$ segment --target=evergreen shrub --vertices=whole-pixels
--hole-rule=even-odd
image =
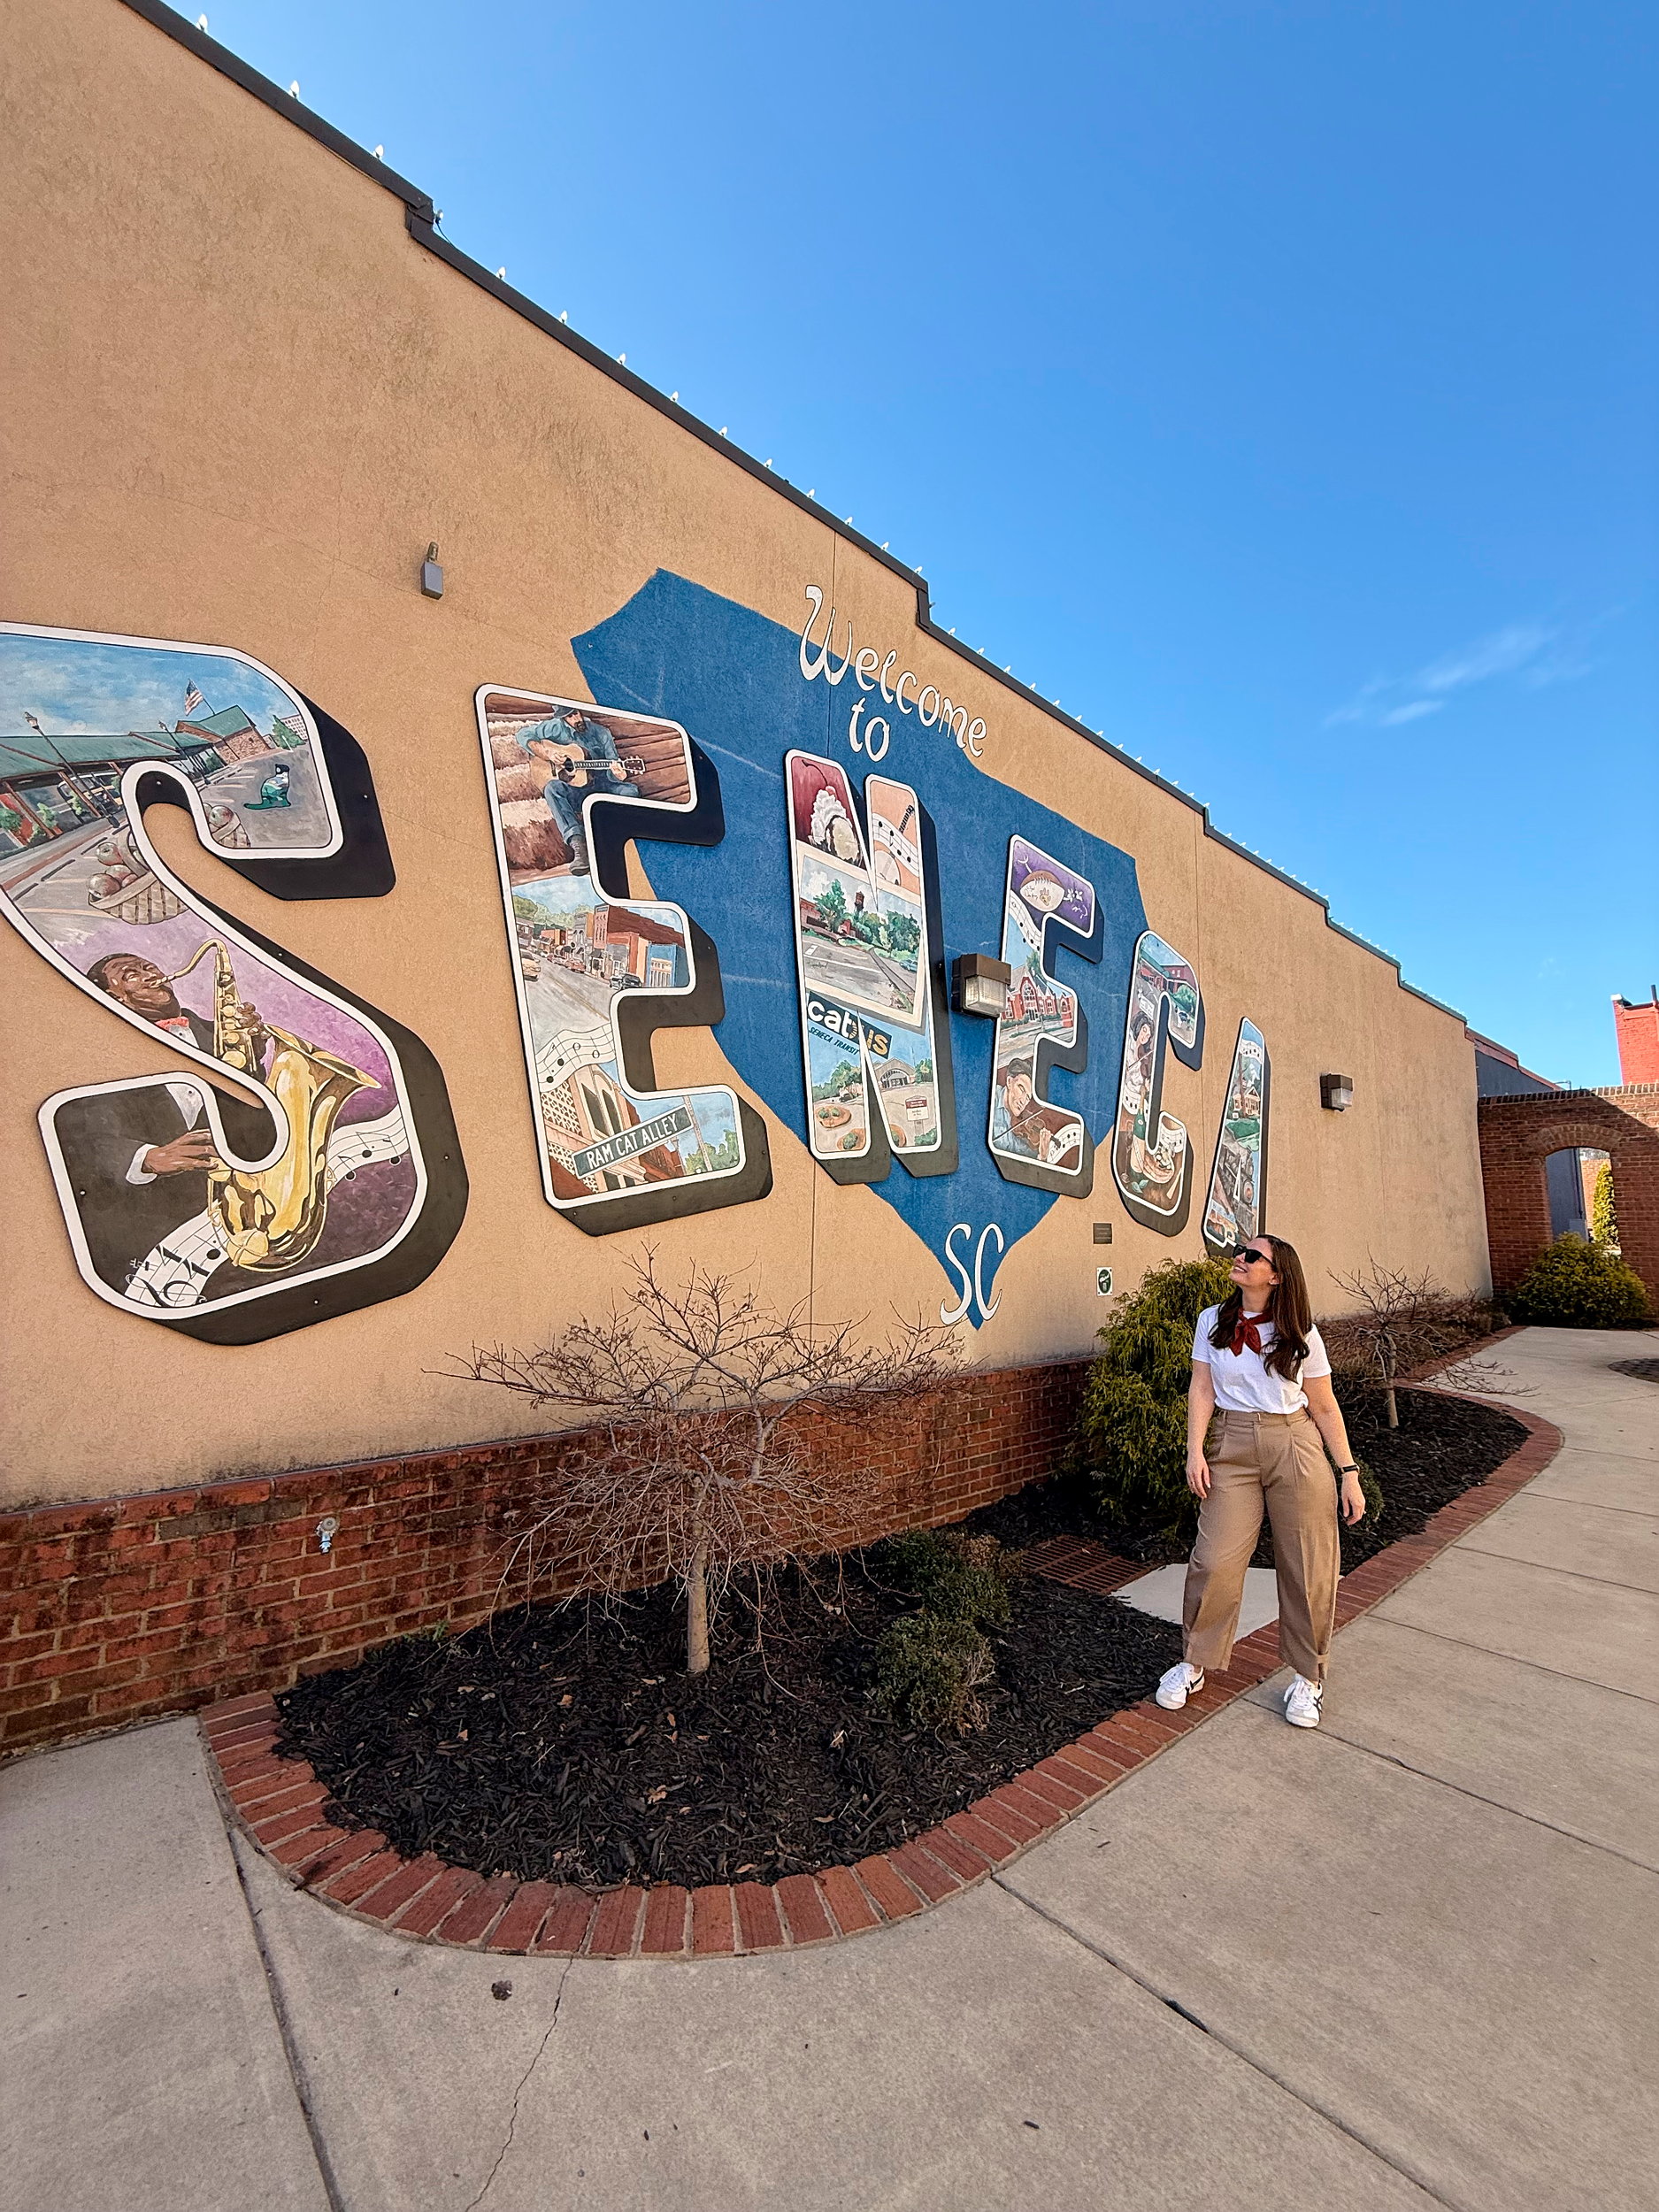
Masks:
[[[1010,1614],[1009,1585],[1014,1565],[995,1536],[969,1537],[958,1532],[913,1529],[885,1540],[877,1555],[881,1570],[916,1597],[924,1608],[941,1616],[960,1618],[975,1626],[1005,1624]]]
[[[1600,1244],[1589,1244],[1570,1232],[1556,1239],[1537,1260],[1507,1304],[1517,1320],[1528,1324],[1570,1327],[1630,1328],[1649,1325],[1655,1317],[1644,1284],[1630,1267]]]
[[[887,1712],[914,1726],[963,1733],[984,1724],[985,1708],[977,1692],[995,1678],[995,1658],[982,1628],[1004,1624],[1010,1615],[1009,1587],[1015,1566],[995,1538],[917,1529],[887,1540],[876,1553],[877,1566],[919,1600],[919,1610],[892,1624],[879,1638],[876,1649],[876,1700]]]
[[[1380,1486],[1363,1462],[1356,1461],[1360,1483],[1365,1504],[1365,1521],[1374,1529],[1381,1519],[1384,1510],[1384,1494]]]
[[[1591,1217],[1591,1238],[1595,1246],[1618,1250],[1618,1239],[1611,1161],[1604,1160],[1598,1164],[1593,1187]]]
[[[1151,1523],[1176,1535],[1189,1531],[1196,1517],[1196,1502],[1186,1487],[1187,1394],[1190,1379],[1193,1334],[1199,1313],[1225,1298],[1232,1286],[1229,1267],[1223,1261],[1172,1261],[1148,1272],[1136,1289],[1118,1298],[1110,1321],[1098,1333],[1102,1349],[1087,1377],[1080,1424],[1080,1444],[1102,1516],[1133,1526]]]
[[[925,1609],[893,1623],[879,1639],[876,1655],[877,1702],[895,1717],[917,1727],[964,1733],[984,1724],[985,1708],[977,1692],[994,1678],[995,1669],[990,1643],[969,1620]]]

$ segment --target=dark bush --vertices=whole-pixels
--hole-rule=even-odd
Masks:
[[[920,1601],[920,1610],[890,1624],[876,1646],[876,1699],[887,1712],[914,1726],[964,1733],[985,1724],[985,1709],[977,1691],[995,1678],[995,1659],[982,1628],[1002,1625],[1010,1615],[1009,1587],[1014,1566],[995,1536],[917,1529],[886,1540],[876,1555],[879,1571]]]
[[[1517,1320],[1534,1325],[1594,1328],[1642,1327],[1655,1318],[1645,1286],[1633,1271],[1601,1246],[1588,1244],[1571,1232],[1558,1238],[1539,1258],[1507,1303]]]
[[[1374,1529],[1382,1517],[1385,1509],[1384,1494],[1375,1478],[1363,1462],[1356,1462],[1362,1491],[1364,1499],[1367,1520]]]
[[[926,1609],[941,1617],[960,1619],[973,1627],[1004,1624],[1010,1614],[1009,1585],[1013,1565],[995,1537],[914,1529],[886,1540],[877,1555],[879,1571],[900,1587],[913,1594]]]
[[[1081,1417],[1080,1442],[1092,1478],[1097,1507],[1104,1517],[1134,1525],[1155,1523],[1175,1535],[1190,1528],[1197,1508],[1185,1485],[1187,1408],[1194,1329],[1200,1312],[1225,1298],[1231,1287],[1230,1270],[1222,1261],[1171,1262],[1148,1273],[1136,1290],[1118,1299],[1112,1317],[1098,1334],[1102,1349],[1090,1370]]]
[[[876,1654],[876,1694],[878,1702],[893,1716],[916,1727],[964,1733],[983,1725],[986,1709],[977,1693],[995,1676],[993,1656],[988,1640],[966,1618],[925,1610],[894,1622],[879,1639]]]

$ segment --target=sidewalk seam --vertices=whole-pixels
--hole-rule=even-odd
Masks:
[[[1448,1548],[1503,1560],[1509,1563],[1590,1583],[1596,1586],[1623,1589],[1659,1600],[1659,1594],[1647,1586],[1626,1584],[1609,1577],[1594,1575],[1546,1563],[1536,1562],[1507,1551],[1496,1551],[1470,1542],[1466,1537],[1460,1537]]]
[[[1532,1500],[1551,1503],[1563,1503],[1571,1508],[1618,1513],[1653,1521],[1655,1517],[1655,1508],[1624,1508],[1605,1504],[1601,1502],[1533,1488],[1529,1485],[1527,1490],[1516,1493],[1516,1498],[1529,1497]]]
[[[1412,1764],[1409,1761],[1330,1730],[1321,1732],[1325,1741],[1375,1759],[1499,1812],[1611,1857],[1659,1880],[1659,1867],[1632,1857],[1612,1846],[1562,1827],[1542,1816],[1486,1795],[1448,1777]],[[1242,1702],[1253,1702],[1248,1696]],[[1256,1710],[1269,1709],[1258,1705]]]
[[[1005,1893],[1173,2012],[1294,2101],[1448,2212],[1465,2212],[1456,2199],[1445,2195],[1347,2122],[1301,2090],[1257,2057],[1156,1984],[1148,1976],[1009,1884],[1001,1871],[990,1878]]]
[[[1454,1648],[1469,1650],[1548,1674],[1554,1678],[1565,1680],[1646,1704],[1659,1703],[1659,1700],[1638,1692],[1606,1684],[1589,1677],[1578,1675],[1485,1645],[1474,1643],[1382,1612],[1374,1608],[1369,1618],[1379,1625],[1420,1634],[1450,1644]]]
[[[227,1827],[227,1838],[241,1892],[264,1972],[267,1992],[296,2097],[304,2123],[330,2212],[349,2212],[312,2106],[308,2078],[300,2055],[275,1963],[266,1945],[259,1911],[250,1893],[246,1871],[238,1846],[241,1839],[236,1831]]]
[[[1626,1459],[1651,1468],[1655,1463],[1651,1455],[1635,1452],[1624,1452],[1601,1446],[1578,1445],[1568,1444],[1563,1446],[1560,1457],[1569,1457],[1575,1455],[1585,1457]]]

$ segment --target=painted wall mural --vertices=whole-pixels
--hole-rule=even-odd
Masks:
[[[1257,1235],[1263,1225],[1267,1159],[1266,1141],[1271,1064],[1263,1032],[1247,1018],[1240,1023],[1202,1229],[1206,1244],[1221,1253]]]
[[[785,795],[793,885],[793,910],[810,1151],[838,1181],[884,1180],[895,1156],[911,1174],[949,1172],[957,1163],[956,1124],[949,1051],[949,1017],[932,952],[931,880],[920,804],[910,787],[877,774],[864,779],[862,803],[845,769],[830,758],[791,751],[785,759]]]
[[[1202,1060],[1204,1011],[1198,979],[1189,962],[1149,930],[1139,938],[1133,951],[1112,1152],[1113,1176],[1128,1212],[1140,1225],[1173,1236],[1185,1228],[1190,1209],[1192,1187],[1189,1133],[1184,1123],[1164,1109],[1163,1095],[1168,1054],[1194,1071]]]
[[[1009,842],[1001,957],[1011,972],[1006,1002],[995,1027],[987,1141],[1000,1171],[1008,1180],[1081,1197],[1092,1189],[1094,1143],[1081,1113],[1050,1102],[1047,1083],[1051,1068],[1081,1071],[1088,1061],[1087,1023],[1078,994],[1053,974],[1052,949],[1063,943],[1092,963],[1101,956],[1094,885],[1020,836]]]
[[[725,1009],[714,944],[678,904],[629,897],[625,849],[630,839],[717,839],[723,832],[717,778],[675,722],[627,710],[483,686],[477,704],[525,1060],[538,1128],[541,1175],[548,1203],[595,1235],[760,1198],[771,1188],[770,1157],[762,1120],[727,1085],[658,1090],[649,1048],[655,1027],[718,1023]]]
[[[999,1263],[1060,1198],[1091,1194],[1096,1133],[1110,1130],[1112,1179],[1133,1220],[1170,1238],[1186,1230],[1193,1194],[1192,1135],[1164,1102],[1167,1062],[1202,1066],[1205,1002],[1194,966],[1148,926],[1132,856],[980,768],[987,726],[838,618],[816,586],[799,634],[664,571],[573,647],[593,697],[578,700],[486,683],[476,693],[477,722],[542,1192],[559,1216],[595,1236],[764,1198],[772,1181],[764,1121],[731,1083],[663,1087],[652,1059],[659,1028],[709,1026],[734,1070],[837,1182],[869,1184],[934,1254],[951,1288],[940,1317],[979,1326],[997,1310]],[[147,805],[180,806],[206,850],[280,898],[380,896],[394,879],[368,764],[351,735],[265,666],[230,649],[0,625],[0,707],[28,736],[0,740],[0,912],[70,984],[170,1050],[167,1068],[131,1081],[81,1084],[44,1102],[39,1122],[81,1275],[117,1309],[217,1342],[249,1342],[412,1288],[442,1258],[465,1210],[466,1181],[441,1070],[419,1036],[240,922],[169,871],[144,828]],[[1212,1249],[1258,1232],[1265,1206],[1270,1063],[1263,1033],[1247,1018],[1239,1029],[1202,1222]],[[945,981],[952,956],[991,952],[1011,973],[995,1019],[951,1014]],[[1090,1039],[1123,1037],[1115,1068]]]
[[[441,1071],[419,1036],[234,918],[171,872],[146,833],[144,807],[169,803],[188,812],[201,843],[261,887],[284,898],[380,895],[393,879],[368,767],[352,738],[259,662],[219,647],[0,625],[0,694],[29,735],[0,746],[0,913],[69,984],[173,1055],[165,1073],[63,1089],[42,1104],[38,1119],[78,1265],[89,1288],[120,1310],[218,1343],[251,1342],[399,1294],[426,1277],[453,1240],[466,1207],[465,1174]]]
[[[652,887],[718,933],[726,1007],[716,1039],[735,1070],[837,1180],[865,1180],[936,1256],[952,1289],[944,1314],[977,1326],[995,1310],[999,1261],[1046,1216],[1063,1191],[1087,1192],[1082,1164],[1036,1156],[1070,1125],[1097,1133],[1111,1125],[1117,1069],[1087,1039],[1121,1033],[1133,948],[1147,926],[1132,856],[978,766],[987,725],[916,677],[886,641],[861,639],[813,588],[808,637],[680,577],[660,571],[615,615],[572,642],[590,693],[688,729],[720,773],[727,831],[719,845],[655,847],[649,856]],[[1057,1118],[1040,1139],[1017,1085],[1014,1118],[1028,1133],[991,1149],[997,1046],[1017,1042],[1005,1024],[945,1012],[942,980],[947,960],[969,950],[1002,956],[1010,926],[1027,954],[1010,895],[1042,938],[1038,959],[1056,1000],[1033,1057],[1033,1096]],[[884,918],[908,915],[909,859],[896,843],[898,832],[917,849],[932,987],[933,1087],[940,1101],[940,1150],[893,1142],[893,1120],[878,1102],[894,1100],[926,1135],[920,1028],[902,1025],[909,971]],[[1041,910],[1053,893],[1035,884],[1031,905],[1010,889],[1015,840],[1062,887],[1052,915]],[[888,1033],[895,1088],[872,1095],[869,1030]],[[1058,1017],[1062,991],[1077,1008],[1078,1048],[1067,1048]],[[837,884],[847,910],[826,918],[811,883]],[[891,831],[897,870],[882,906],[883,841]],[[951,1158],[949,1111],[953,1091],[960,1128],[975,1133]],[[849,1117],[826,1124],[816,1109],[833,1102]],[[803,926],[803,895],[827,927]],[[921,840],[903,826],[913,798]],[[855,939],[857,954],[828,965]],[[815,1019],[809,998],[834,1020]]]

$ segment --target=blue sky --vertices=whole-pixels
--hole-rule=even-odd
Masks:
[[[298,703],[242,660],[205,649],[175,649],[0,633],[0,737],[29,738],[25,714],[35,714],[47,736],[87,734],[114,735],[173,726],[184,716],[187,688],[194,683],[204,695],[200,714],[238,705],[264,729],[274,715],[294,713]]]
[[[1397,955],[1407,976],[1561,1081],[1617,1081],[1609,995],[1643,995],[1659,973],[1655,394],[1659,333],[1653,268],[1656,12],[1645,2],[1207,0],[991,9],[979,0],[798,10],[767,4],[442,7],[428,0],[209,0],[211,33],[434,194],[457,242],[925,572],[941,622],[1208,802],[1218,826],[1330,895],[1337,918]]]

